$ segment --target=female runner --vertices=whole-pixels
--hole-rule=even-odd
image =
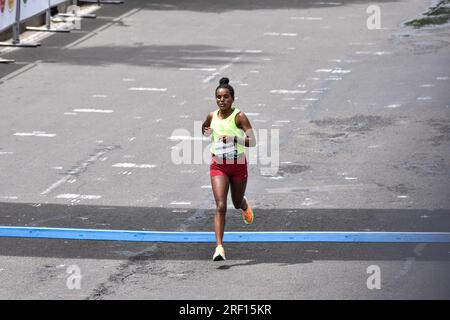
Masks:
[[[227,204],[228,190],[231,189],[231,196],[235,209],[242,209],[242,216],[245,224],[252,224],[254,217],[253,212],[245,195],[248,175],[247,162],[245,154],[245,147],[254,147],[256,142],[252,127],[246,115],[237,108],[233,106],[234,98],[234,89],[229,83],[229,78],[222,78],[218,86],[215,91],[216,102],[219,109],[209,113],[202,126],[202,131],[205,136],[211,136],[211,152],[212,156],[210,166],[211,184],[216,204],[216,208],[214,222],[216,241],[216,249],[213,257],[213,261],[225,260],[225,252],[223,246],[223,241]]]

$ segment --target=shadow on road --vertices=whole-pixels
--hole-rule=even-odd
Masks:
[[[144,45],[135,42],[134,46],[122,46],[118,45],[110,46],[103,46],[83,48],[73,48],[59,53],[50,61],[54,63],[78,65],[105,66],[116,64],[151,67],[156,68],[204,68],[225,65],[241,55],[241,53],[231,52],[226,52],[227,48],[205,45]],[[256,55],[261,59],[267,56],[266,54],[258,53],[257,54],[247,55],[233,63],[237,65],[256,63],[255,59],[250,59]],[[43,62],[51,62],[48,60],[43,60]]]
[[[266,10],[289,9],[304,9],[321,8],[338,7],[355,4],[373,4],[373,1],[365,0],[325,0],[321,1],[317,0],[233,0],[222,1],[196,0],[187,1],[183,0],[174,0],[148,1],[143,3],[135,0],[129,2],[135,6],[150,10],[180,10],[217,13],[235,10]],[[376,3],[396,2],[398,0],[380,0]]]

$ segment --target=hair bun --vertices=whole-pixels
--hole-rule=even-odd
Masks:
[[[229,80],[230,82],[229,78],[225,77],[224,77],[220,79],[219,83],[220,85],[229,84]]]

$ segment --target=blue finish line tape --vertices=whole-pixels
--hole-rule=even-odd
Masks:
[[[225,232],[224,237],[224,242],[351,242],[378,243],[382,242],[405,243],[450,243],[450,232],[264,232]],[[0,237],[40,238],[57,239],[91,240],[112,241],[153,242],[198,242],[211,243],[215,242],[215,234],[212,232],[170,232],[148,231],[116,230],[92,229],[51,228],[39,227],[24,227],[0,226]]]

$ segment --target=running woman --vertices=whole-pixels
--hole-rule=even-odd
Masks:
[[[254,147],[256,142],[252,127],[246,115],[237,108],[233,107],[234,97],[234,89],[229,83],[229,78],[222,78],[218,86],[215,91],[216,102],[219,109],[209,113],[202,126],[202,131],[205,136],[211,136],[211,152],[212,156],[210,166],[211,183],[216,205],[214,224],[216,240],[216,249],[213,257],[213,261],[225,260],[225,254],[223,246],[223,241],[227,204],[228,190],[231,189],[231,196],[235,209],[242,209],[242,216],[245,224],[252,224],[254,217],[253,212],[245,195],[248,175],[247,162],[245,154],[245,147]]]

